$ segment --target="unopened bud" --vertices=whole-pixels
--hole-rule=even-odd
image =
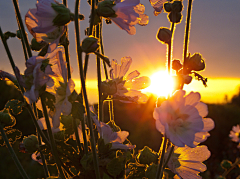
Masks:
[[[8,126],[12,126],[15,125],[16,121],[15,117],[14,117],[9,113],[9,109],[5,109],[7,108],[3,109],[4,110],[0,111],[0,124],[4,127]]]
[[[109,0],[106,0],[102,1],[98,4],[97,13],[99,16],[108,17],[117,17],[117,14],[116,16],[114,9],[113,11],[113,6],[115,6],[115,5],[114,1]]]
[[[171,12],[172,10],[172,3],[164,3],[164,8],[165,12]]]
[[[184,75],[183,78],[183,82],[186,84],[190,84],[192,80],[192,77],[187,75]]]
[[[81,45],[82,51],[86,53],[86,54],[95,52],[98,48],[99,46],[98,41],[99,40],[93,37],[94,36],[90,36],[88,37],[83,40]]]
[[[46,44],[47,43],[41,42],[42,43],[37,42],[37,41],[34,37],[31,41],[31,49],[35,51],[38,51],[42,49]]]
[[[183,7],[182,2],[183,1],[174,1],[172,4],[172,11],[175,12],[181,12]]]
[[[170,30],[168,28],[162,27],[160,28],[159,29],[157,35],[157,39],[161,42],[167,44],[169,44],[171,42],[171,38],[172,34]]]
[[[172,10],[172,12],[168,14],[168,19],[169,17],[170,22],[175,23],[180,23],[182,18],[182,14],[179,12],[173,12]]]
[[[72,20],[73,20],[73,15],[67,7],[62,4],[58,4],[52,3],[52,6],[51,6],[58,14],[54,19],[53,21],[54,25],[59,26],[63,26],[68,23]]]
[[[226,170],[230,169],[232,166],[232,162],[228,160],[223,160],[221,163],[221,167]]]
[[[37,136],[33,135],[31,135],[27,137],[26,136],[24,137],[23,142],[25,148],[27,152],[32,153],[33,153],[38,150],[39,147],[38,140]]]
[[[201,54],[197,53],[195,53],[191,58],[190,56],[190,60],[189,58],[187,62],[187,67],[189,70],[200,71],[205,69],[205,62],[202,57]]]
[[[172,63],[172,69],[177,71],[181,69],[183,65],[181,64],[180,60],[173,60]]]

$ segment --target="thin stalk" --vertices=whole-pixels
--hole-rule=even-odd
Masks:
[[[55,143],[55,142],[52,131],[51,126],[48,115],[46,106],[45,101],[45,99],[43,98],[41,98],[43,112],[45,119],[47,127],[48,134],[51,144],[51,149],[53,156],[54,159],[56,163],[57,167],[58,170],[61,178],[64,179],[65,179],[65,175],[64,174],[61,166],[61,162],[58,156],[57,147]]]
[[[104,49],[103,42],[102,27],[102,23],[100,23],[100,29],[99,27],[100,31],[100,35],[99,38],[100,40],[101,54],[104,55]],[[108,74],[106,66],[106,62],[103,61],[104,70],[106,79],[108,79]]]
[[[1,124],[0,126],[0,130],[2,137],[5,142],[10,153],[12,158],[14,161],[21,175],[24,179],[29,179],[29,178],[22,166],[16,155],[16,154],[13,149],[6,135],[3,127],[2,126]]]
[[[36,127],[38,132],[44,140],[44,142],[48,145],[50,145],[47,138],[46,137],[40,128],[37,122],[37,120],[34,114],[31,106],[27,103],[25,104],[27,104],[27,108],[31,117],[32,120],[35,126]],[[0,26],[0,34],[2,41],[3,44],[5,49],[11,65],[14,73],[15,75],[16,76],[17,76],[15,72],[15,64],[14,62],[8,46],[6,41],[3,36],[3,34]],[[19,84],[18,78],[17,80],[21,91],[22,97],[24,93],[24,91],[23,87]]]
[[[81,118],[82,133],[83,134],[84,146],[84,153],[87,154],[88,154],[88,146],[86,134],[85,130],[86,132],[85,123],[84,114]]]
[[[222,176],[223,178],[227,176],[226,175],[236,167],[238,167],[236,166],[240,164],[240,158],[237,158],[239,159],[235,161],[235,162],[230,169],[225,171]]]
[[[185,69],[186,64],[186,60],[188,51],[188,44],[189,40],[190,28],[191,15],[192,5],[192,1],[194,0],[188,0],[188,4],[187,17],[185,31],[185,38],[184,45],[183,60],[184,60],[183,63],[183,74]]]
[[[110,97],[110,100],[108,101],[109,105],[108,103],[109,107],[109,115],[110,121],[114,121],[114,112],[113,105],[113,101]]]
[[[78,132],[78,128],[76,118],[73,118],[73,126],[75,134],[77,146],[78,146],[78,149],[81,155],[82,157],[83,155],[83,153],[80,140]]]
[[[86,79],[87,71],[89,59],[89,54],[87,54],[85,55],[84,68],[84,79]]]
[[[167,142],[167,139],[165,135],[163,138],[163,146],[160,148],[162,148],[161,152],[160,161],[157,172],[156,177],[156,179],[161,179],[160,176],[161,176],[163,171],[162,168],[164,157],[167,144],[166,146]]]
[[[93,27],[95,12],[95,0],[91,0],[91,6],[92,4],[91,9],[91,16],[90,21],[89,34],[88,33],[89,36],[92,35],[93,31]]]
[[[26,62],[28,59],[28,55],[26,49],[25,43],[23,39],[22,38],[23,34],[22,36],[22,31],[20,30],[20,26],[18,22],[19,29],[21,34],[21,41],[24,55],[25,59]]]
[[[32,53],[30,48],[28,40],[26,35],[24,26],[22,20],[19,9],[18,5],[17,0],[13,0],[13,4],[14,4],[15,11],[19,25],[20,25],[20,29],[22,33],[21,33],[23,37],[22,37],[25,43],[27,50],[29,58],[32,57]]]
[[[172,74],[171,73],[171,66],[172,52],[172,42],[174,34],[174,30],[175,24],[173,21],[171,24],[171,34],[172,34],[170,43],[168,45],[168,75]]]
[[[47,166],[46,162],[45,157],[40,149],[41,160],[42,158],[44,172],[45,178],[49,177],[48,167]],[[38,136],[39,146],[43,144],[42,143],[41,137],[38,132]]]
[[[77,55],[79,67],[80,79],[81,79],[82,91],[83,99],[85,103],[86,113],[90,131],[91,139],[91,145],[93,156],[93,160],[94,168],[96,176],[97,179],[100,179],[100,175],[98,161],[97,153],[96,148],[95,137],[94,137],[92,121],[90,117],[90,113],[88,101],[87,96],[85,83],[83,71],[82,57],[82,53],[80,45],[80,44],[79,25],[77,16],[75,16],[75,30],[77,51]],[[78,13],[79,9],[79,1],[81,0],[76,0],[75,10],[75,14]],[[90,18],[93,19],[93,18],[94,17]],[[94,6],[93,7],[94,9]]]

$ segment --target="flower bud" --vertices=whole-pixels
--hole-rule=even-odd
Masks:
[[[181,12],[183,7],[182,2],[183,1],[174,1],[172,4],[172,11],[175,12]]]
[[[39,147],[38,140],[37,136],[33,135],[31,135],[27,137],[25,136],[23,139],[23,143],[25,148],[27,152],[32,153],[33,153],[38,150]]]
[[[116,5],[115,4],[114,1],[107,0],[103,0],[105,1],[100,1],[102,2],[98,3],[97,13],[99,16],[108,17],[117,17],[117,14],[116,16],[115,12],[112,7]]]
[[[22,39],[21,31],[19,30],[16,31],[16,37],[17,35],[18,39]]]
[[[35,51],[38,51],[42,49],[46,44],[47,43],[41,42],[42,43],[36,42],[38,41],[34,38],[32,38],[31,43],[31,49]]]
[[[200,71],[205,69],[205,62],[202,57],[201,54],[197,53],[194,54],[194,55],[189,58],[191,59],[188,59],[186,65],[189,70]]]
[[[173,12],[172,10],[172,12],[168,14],[168,19],[169,17],[170,22],[179,23],[180,23],[182,18],[182,14],[179,12]]]
[[[158,154],[148,147],[146,145],[140,152],[137,157],[137,159],[140,164],[146,164],[151,165],[149,164],[153,163],[157,162],[158,158]]]
[[[63,26],[68,23],[72,20],[73,20],[73,15],[67,7],[62,4],[58,4],[52,3],[51,6],[58,14],[54,19],[53,22],[54,25],[59,26]]]
[[[160,28],[159,29],[157,35],[157,39],[162,43],[169,44],[171,42],[171,38],[172,34],[170,30],[168,28],[162,27]]]
[[[164,8],[165,12],[171,12],[172,10],[172,3],[164,3]]]
[[[14,117],[9,113],[9,109],[5,109],[7,108],[3,109],[4,110],[0,111],[0,123],[3,127],[7,126],[11,126],[15,125],[16,121],[15,117]]]
[[[94,36],[90,36],[88,37],[83,40],[81,45],[82,51],[86,53],[86,54],[95,52],[98,48],[99,46],[98,41],[99,40],[93,37]]]
[[[180,60],[173,60],[172,63],[172,69],[177,71],[181,69],[183,65],[181,64]]]
[[[187,75],[183,75],[183,82],[186,84],[190,84],[192,80],[192,77]]]
[[[228,160],[223,160],[221,163],[221,167],[226,170],[230,169],[232,166],[232,162]]]

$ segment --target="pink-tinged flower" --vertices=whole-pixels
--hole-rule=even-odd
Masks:
[[[75,86],[75,85],[72,79],[67,79],[67,70],[65,56],[64,49],[65,48],[61,47],[56,48],[53,52],[46,55],[47,58],[52,59],[48,62],[51,64],[51,68],[54,74],[50,77],[55,81],[52,84],[47,86],[46,90],[55,96],[56,101],[54,105],[55,109],[53,117],[53,126],[54,128],[58,128],[60,124],[60,118],[61,114],[65,115],[69,115],[71,113],[72,105],[68,100],[68,98],[74,90]]]
[[[117,85],[117,90],[116,94],[113,95],[116,96],[123,96],[129,97],[133,99],[137,99],[134,101],[142,102],[146,102],[148,98],[146,94],[141,93],[140,89],[141,90],[149,86],[150,84],[150,80],[147,76],[139,77],[140,73],[136,70],[125,76],[132,62],[132,61],[131,57],[123,57],[121,60],[121,65],[118,64],[116,60],[112,60],[111,65],[112,68],[110,72],[110,77],[111,79],[116,81]],[[118,80],[121,79],[123,80]]]
[[[230,137],[232,141],[239,143],[238,148],[240,148],[240,127],[238,124],[237,126],[233,126],[232,128],[232,132],[231,130],[229,136]]]
[[[163,8],[163,4],[169,0],[149,0],[154,9],[154,15],[156,16],[161,13]]]
[[[176,92],[175,91],[174,95],[167,100],[162,103],[160,107],[155,108],[153,115],[154,119],[156,119],[156,126],[157,130],[167,137],[173,144],[180,147],[184,147],[186,145],[190,147],[195,147],[199,143],[205,141],[210,134],[207,132],[214,128],[214,121],[210,118],[202,118],[207,116],[208,112],[207,105],[201,102],[200,103],[201,96],[197,91],[196,93],[192,92],[185,96],[185,91],[181,90]]]
[[[27,91],[24,94],[26,101],[30,104],[37,101],[37,100],[39,96],[39,92],[40,88],[49,83],[52,83],[52,80],[50,76],[54,74],[49,64],[48,65],[49,60],[47,58],[39,56],[34,56],[27,60],[26,65],[27,68],[24,73],[25,75],[25,86]]]
[[[40,42],[44,41],[48,43],[51,43],[51,48],[54,49],[56,48],[59,42],[60,37],[61,37],[65,30],[65,26],[57,26],[54,24],[54,20],[58,15],[59,13],[54,10],[52,6],[52,4],[58,5],[57,1],[51,0],[38,0],[36,5],[37,9],[30,9],[27,13],[25,17],[25,22],[27,27],[29,31],[34,37],[38,42]]]
[[[114,132],[113,131],[110,126],[102,122],[98,121],[97,115],[96,115],[92,113],[91,117],[96,125],[101,138],[104,140],[105,144],[112,143],[112,145],[111,149],[133,149],[137,146],[128,144],[123,144],[123,143],[127,138],[129,134],[130,133],[126,131],[122,131]]]
[[[133,26],[137,24],[142,25],[147,25],[149,20],[148,16],[145,14],[144,13],[145,9],[144,5],[140,4],[140,0],[116,0],[115,3],[116,5],[112,8],[117,16],[118,17],[111,17],[112,21],[122,29],[126,31],[127,31],[128,34],[133,35],[136,33],[136,28]]]
[[[172,172],[176,174],[173,179],[190,179],[188,178],[195,179],[201,179],[202,177],[198,175],[200,172],[204,172],[207,168],[202,162],[206,160],[210,157],[211,154],[207,147],[208,146],[202,145],[203,146],[198,146],[194,148],[187,147],[176,147],[175,145],[174,151],[171,156],[168,163],[168,166]],[[167,158],[170,150],[167,151],[165,158]]]

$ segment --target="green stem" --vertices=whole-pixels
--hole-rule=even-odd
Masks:
[[[192,5],[192,1],[194,0],[189,0],[188,3],[187,18],[185,30],[185,38],[184,45],[183,60],[184,60],[183,63],[183,73],[185,73],[186,60],[188,51],[188,45],[189,39],[190,27],[191,15]]]
[[[162,168],[164,157],[167,144],[166,146],[167,142],[167,139],[165,135],[163,138],[163,146],[160,148],[162,148],[161,152],[160,161],[157,172],[156,177],[156,179],[161,179],[160,176],[161,176],[163,171]]]
[[[99,40],[100,38],[100,42],[101,52],[103,56],[104,54],[104,48],[103,43],[102,28],[102,23],[100,23],[100,35]],[[106,66],[106,62],[103,61],[104,70],[106,79],[108,79],[108,74]]]
[[[174,145],[172,143],[172,146],[170,150],[169,154],[166,161],[165,160],[165,164],[163,166],[163,171],[165,169],[168,163],[169,159],[170,159],[172,154],[174,150]],[[160,177],[161,177],[161,176],[160,175]]]
[[[95,138],[94,136],[92,120],[91,121],[89,106],[87,96],[85,83],[83,71],[82,57],[82,53],[80,45],[79,25],[77,15],[76,17],[75,15],[75,31],[77,47],[77,55],[79,67],[80,79],[81,79],[82,91],[83,99],[85,103],[86,113],[90,131],[91,139],[91,145],[93,156],[93,161],[96,177],[98,179],[100,179],[100,176],[97,153],[96,148]],[[79,0],[76,0],[75,10],[75,14],[78,13],[79,9]]]
[[[45,119],[47,127],[48,134],[51,144],[51,149],[53,156],[54,159],[56,163],[58,171],[59,171],[61,179],[65,179],[65,175],[64,174],[61,166],[61,162],[58,156],[57,147],[55,143],[55,142],[52,131],[51,126],[48,115],[46,106],[45,101],[45,99],[41,97],[42,106],[43,112]]]
[[[235,162],[230,169],[225,171],[222,176],[222,177],[226,177],[227,174],[231,171],[239,164],[240,164],[240,158],[237,158],[239,159],[235,161]]]
[[[174,34],[174,31],[175,23],[173,23],[175,22],[171,23],[171,32],[172,36],[171,34],[171,40],[169,44],[168,45],[168,75],[172,74],[171,73],[171,63],[172,59],[171,61],[172,57],[172,42]]]
[[[92,0],[91,3],[92,3],[91,6],[92,4],[91,9],[91,16],[90,21],[89,34],[88,33],[89,36],[92,35],[93,31],[93,27],[95,12],[95,0]]]
[[[84,68],[84,79],[86,79],[87,71],[89,59],[89,54],[87,54],[85,55]]]
[[[29,179],[29,178],[26,173],[16,155],[16,154],[13,149],[5,133],[4,129],[0,123],[0,130],[2,137],[5,142],[10,153],[12,158],[14,161],[20,173],[24,179]]]
[[[22,20],[19,9],[18,5],[17,0],[13,0],[13,4],[14,4],[15,11],[19,25],[20,25],[20,29],[22,33],[21,34],[23,35],[23,39],[25,43],[27,50],[29,58],[32,57],[32,53],[30,48],[28,40],[26,35],[24,26]]]
[[[78,128],[76,119],[74,117],[73,120],[73,126],[75,134],[76,140],[77,145],[80,153],[81,155],[82,157],[83,155],[83,153],[80,140],[78,132]]]
[[[81,123],[83,136],[84,144],[84,153],[87,154],[88,154],[88,146],[86,134],[85,122],[84,115],[81,117]]]
[[[110,121],[114,121],[114,110],[113,105],[113,101],[110,97],[110,100],[108,101],[109,105],[108,103],[109,107],[109,115]]]

